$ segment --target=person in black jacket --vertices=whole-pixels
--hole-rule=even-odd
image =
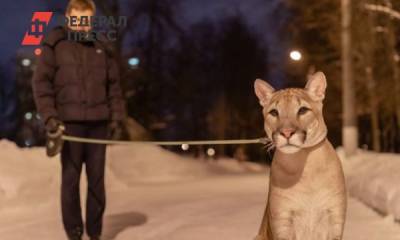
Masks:
[[[90,26],[80,27],[58,27],[52,30],[45,39],[43,45],[43,50],[33,77],[33,92],[36,105],[48,132],[56,132],[61,126],[65,127],[65,131],[68,135],[88,138],[105,139],[120,129],[121,123],[125,115],[125,106],[120,85],[120,78],[117,64],[106,42],[97,39],[93,40],[72,41],[68,39],[68,31],[90,31]],[[65,142],[61,154],[62,175],[61,198],[63,224],[69,240],[80,240],[84,231],[81,211],[79,186],[82,167],[84,162],[88,181],[88,192],[86,206],[86,231],[92,240],[99,240],[102,232],[102,221],[106,203],[104,178],[106,146],[102,145],[69,142]],[[65,16],[78,16],[76,17],[95,15],[95,6],[92,0],[70,0]]]

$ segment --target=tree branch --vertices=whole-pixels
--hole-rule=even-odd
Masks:
[[[371,11],[379,12],[384,13],[388,15],[393,18],[400,20],[400,12],[396,11],[389,7],[380,5],[372,4],[364,4],[364,8]]]

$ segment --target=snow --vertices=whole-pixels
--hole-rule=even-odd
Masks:
[[[127,185],[137,184],[139,182],[157,182],[176,181],[184,179],[193,178],[204,176],[214,173],[231,173],[262,172],[266,168],[252,163],[240,163],[231,159],[220,159],[217,161],[202,161],[189,157],[184,157],[155,146],[143,144],[136,144],[128,147],[124,146],[116,146],[108,151],[108,156],[109,168],[112,172],[119,180]]]
[[[1,156],[0,161],[0,204],[0,210],[6,206],[5,202],[7,201],[14,204],[23,197],[32,194],[32,198],[39,194],[41,199],[51,193],[50,189],[53,185],[58,175],[59,168],[58,163],[55,159],[48,159],[43,157],[45,153],[43,149],[20,149],[15,144],[5,141],[0,141]],[[42,191],[35,193],[31,190],[39,188]],[[32,199],[33,202],[36,199]]]
[[[151,183],[163,183],[175,181],[181,181],[214,175],[229,174],[258,173],[266,171],[266,167],[252,163],[241,163],[232,159],[222,159],[215,161],[208,159],[196,159],[186,156],[184,157],[168,151],[162,148],[145,144],[136,144],[128,146],[115,146],[107,148],[107,157],[106,182],[107,188],[123,190],[138,184]],[[45,150],[42,148],[20,149],[15,144],[8,141],[0,141],[1,154],[0,169],[0,204],[0,210],[6,206],[23,203],[22,199],[29,198],[31,203],[38,204],[44,204],[57,192],[60,185],[60,180],[61,170],[59,157],[50,159],[45,156]],[[86,188],[86,183],[84,174],[82,174],[81,188]],[[85,191],[82,191],[83,199],[85,196]]]
[[[217,161],[193,158],[175,154],[158,147],[146,145],[108,147],[106,176],[107,192],[107,206],[104,224],[104,240],[130,240],[134,239],[147,240],[225,240],[252,240],[257,232],[264,211],[268,184],[268,168],[250,163],[240,163],[232,159],[222,159]],[[1,141],[0,166],[0,232],[1,240],[15,240],[38,239],[48,240],[65,239],[61,221],[60,204],[60,168],[59,159],[47,159],[43,148],[37,148],[21,150],[9,142]],[[355,199],[350,199],[344,240],[398,240],[400,235],[400,227],[388,218],[384,218]],[[82,203],[85,198],[85,181],[82,181]]]
[[[400,220],[400,190],[399,186],[400,180],[400,155],[394,154],[387,154],[364,151],[359,150],[358,154],[353,157],[345,158],[342,150],[339,150],[340,154],[342,157],[346,174],[348,188],[351,195],[359,199],[366,204],[384,215],[388,215],[388,217],[396,220]]]

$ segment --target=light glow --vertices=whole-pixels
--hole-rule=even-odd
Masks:
[[[215,156],[216,152],[213,148],[208,148],[207,153],[208,156],[211,157]]]
[[[27,67],[31,65],[31,60],[27,58],[24,58],[24,60],[23,58],[21,62],[22,66]]]
[[[181,149],[185,151],[189,150],[189,145],[187,144],[182,144],[181,148],[183,148]]]
[[[135,57],[133,57],[128,60],[128,64],[132,67],[137,67],[140,63],[140,62],[139,58]]]
[[[30,112],[27,112],[25,115],[25,119],[27,120],[31,120],[33,116],[34,115]]]
[[[302,59],[302,55],[300,51],[296,50],[294,50],[290,52],[290,58],[294,61],[300,61]]]

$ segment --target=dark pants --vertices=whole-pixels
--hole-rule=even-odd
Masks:
[[[92,237],[101,235],[102,227],[102,220],[106,203],[104,178],[105,168],[105,160],[106,146],[94,144],[65,142],[61,153],[62,171],[61,201],[62,209],[62,215],[64,227],[67,235],[83,235],[83,224],[81,212],[80,193],[79,189],[81,172],[83,163],[85,163],[86,174],[88,183],[86,209],[86,226],[87,234]],[[107,122],[67,122],[65,125],[66,129],[65,133],[72,136],[100,139],[107,139]]]

